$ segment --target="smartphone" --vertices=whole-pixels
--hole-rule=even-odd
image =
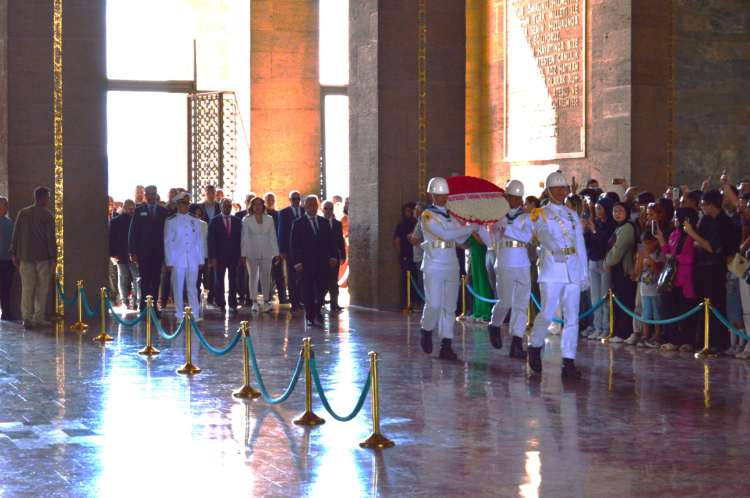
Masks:
[[[680,188],[676,188],[678,187],[674,188],[673,189],[673,200],[678,200],[680,197]]]
[[[612,180],[612,184],[615,185],[619,185],[623,182],[621,181],[623,180],[616,178]]]
[[[656,234],[658,231],[658,222],[655,220],[651,222],[651,228],[652,234]]]
[[[708,179],[707,182],[708,180],[708,184],[710,187],[712,180],[712,175],[709,175]]]
[[[638,244],[638,251],[640,252],[644,252],[646,251],[646,247],[645,244]]]
[[[572,181],[571,185],[576,184],[576,180],[575,176],[572,177]],[[725,169],[725,173],[726,175],[726,171]]]
[[[639,210],[640,210],[641,215],[645,215],[646,210],[646,206],[640,206]]]

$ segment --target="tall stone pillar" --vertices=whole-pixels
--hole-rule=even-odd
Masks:
[[[301,190],[302,194],[320,194],[320,96],[319,67],[319,8],[317,0],[253,0],[251,8],[251,114],[250,120],[251,152],[251,186],[258,196],[269,190],[276,193],[280,208],[288,205],[287,193],[293,189]]]
[[[393,246],[393,233],[401,218],[402,205],[419,199],[419,110],[418,73],[420,9],[420,0],[351,0],[350,5],[350,250],[350,292],[353,305],[386,310],[400,310],[399,261]],[[465,158],[466,26],[465,3],[449,0],[425,1],[427,32],[426,59],[426,178],[463,174]]]
[[[62,27],[63,134],[65,287],[69,291],[75,288],[76,280],[84,280],[92,302],[98,294],[97,289],[107,285],[107,221],[106,98],[106,29],[105,0],[92,0],[84,3],[63,2]],[[34,203],[33,190],[40,185],[55,189],[54,78],[53,51],[54,1],[30,2],[23,0],[0,1],[0,22],[3,28],[0,45],[0,107],[0,193],[8,196],[11,208],[9,215],[15,220],[18,210]],[[20,297],[20,278],[17,274],[14,285],[14,307],[18,308]],[[50,289],[49,310],[55,304]],[[54,210],[54,198],[49,205]]]

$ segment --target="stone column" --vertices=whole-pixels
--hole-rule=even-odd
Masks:
[[[418,91],[418,0],[351,0],[350,5],[350,244],[350,292],[353,305],[386,310],[400,309],[399,262],[392,243],[396,226],[401,220],[401,208],[404,203],[418,200],[419,126]],[[464,172],[465,153],[466,31],[464,2],[445,0],[429,0],[427,4],[427,178]]]
[[[276,192],[280,209],[288,205],[288,192],[293,189],[301,190],[302,194],[320,194],[320,126],[319,37],[318,2],[314,0],[253,0],[251,8],[251,114],[250,120],[251,162],[251,187],[259,196],[268,191]]]
[[[64,214],[65,286],[69,293],[77,280],[84,280],[91,301],[95,300],[100,287],[107,285],[107,220],[106,92],[105,0],[93,0],[83,3],[63,3],[63,32]],[[34,203],[33,191],[36,187],[44,185],[54,190],[54,162],[53,1],[36,2],[10,0],[0,3],[0,51],[4,51],[0,77],[0,191],[9,197],[11,208],[9,215],[15,220],[18,210]],[[14,284],[14,308],[18,311],[20,299],[20,278],[17,273]],[[50,289],[49,310],[53,308],[54,300]],[[55,209],[51,200],[50,209]]]

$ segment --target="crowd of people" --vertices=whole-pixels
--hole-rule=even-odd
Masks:
[[[553,187],[548,184],[541,197],[523,196],[523,184],[511,180],[506,186],[506,196],[512,211],[489,229],[479,226],[473,231],[459,234],[457,226],[446,237],[455,240],[455,255],[449,257],[459,268],[449,285],[457,288],[443,294],[454,317],[462,312],[459,275],[465,275],[471,291],[466,320],[487,324],[493,346],[501,348],[500,326],[508,321],[512,340],[509,356],[527,358],[521,342],[528,323],[534,325],[528,349],[529,355],[536,350],[534,336],[544,323],[544,333],[563,334],[563,356],[567,359],[565,330],[569,325],[573,308],[566,305],[575,301],[575,309],[582,314],[605,299],[587,318],[575,321],[577,338],[599,340],[610,336],[609,289],[624,307],[643,320],[655,322],[681,318],[673,323],[651,325],[633,317],[615,303],[611,342],[666,351],[692,352],[704,348],[704,312],[688,314],[708,298],[713,308],[741,333],[750,327],[750,282],[747,259],[750,255],[750,179],[732,182],[725,170],[716,189],[706,180],[699,189],[672,186],[661,195],[631,187],[624,179],[613,179],[611,188],[605,191],[596,180],[589,180],[585,188],[552,175]],[[436,203],[441,194],[431,196],[434,204],[410,203],[403,206],[403,219],[396,228],[393,242],[401,262],[403,299],[407,285],[415,285],[430,302],[430,289],[425,285],[430,265],[425,259],[423,247],[453,248],[439,236],[427,236],[429,221],[440,218]],[[714,353],[750,359],[750,343],[730,330],[712,313],[710,317],[710,350]],[[438,326],[419,297],[411,303],[417,310],[424,306],[423,335],[425,352],[431,351],[431,328]],[[540,279],[540,270],[549,264],[560,240],[566,241],[565,254],[554,255],[554,263],[563,265]],[[532,292],[543,308],[550,308],[559,322],[537,318]],[[554,288],[555,283],[575,283],[581,293],[573,299],[563,294],[568,290]],[[546,246],[542,238],[559,223],[562,230]],[[561,212],[550,199],[550,190],[559,189]],[[447,324],[440,328],[441,338],[452,337]],[[456,356],[450,349],[442,358]],[[407,281],[406,274],[413,276],[414,284]]]
[[[184,293],[196,316],[207,307],[234,314],[242,306],[250,307],[253,312],[272,312],[271,302],[277,300],[279,305],[290,305],[293,312],[304,307],[308,325],[323,321],[321,309],[327,302],[331,312],[341,311],[338,300],[341,269],[346,262],[348,239],[348,200],[337,196],[321,203],[315,194],[303,198],[297,190],[289,193],[290,206],[277,211],[275,194],[270,192],[261,197],[251,192],[244,197],[245,209],[211,185],[205,187],[202,202],[193,202],[191,194],[184,189],[171,188],[166,200],[161,200],[156,186],[135,187],[134,198],[120,203],[109,197],[110,300],[138,312],[146,306],[146,296],[153,296],[157,316],[161,316],[161,308],[173,302],[177,319],[183,316]]]

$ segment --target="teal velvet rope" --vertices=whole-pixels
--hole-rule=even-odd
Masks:
[[[711,307],[711,310],[716,317],[732,332],[742,338],[750,341],[750,337],[744,334],[730,324],[728,320],[724,317],[713,307]]]
[[[352,420],[361,410],[364,404],[371,386],[371,376],[369,372],[364,386],[358,401],[353,411],[347,416],[342,417],[338,415],[332,410],[323,390],[321,384],[316,365],[316,360],[312,357],[309,362],[312,376],[314,380],[319,397],[326,411],[336,420],[342,422],[346,422]]]
[[[168,335],[164,330],[158,320],[155,309],[152,307],[150,307],[151,315],[157,330],[162,337],[167,340],[172,340],[176,338],[182,331],[186,323],[184,317],[174,334]]]
[[[304,360],[302,356],[299,357],[295,372],[287,389],[279,398],[272,398],[266,389],[260,373],[251,340],[248,336],[246,340],[247,345],[255,375],[257,381],[262,395],[267,402],[271,404],[279,404],[285,401],[291,394],[294,390],[301,374],[304,363]]]
[[[667,324],[676,323],[685,319],[700,311],[704,305],[702,304],[697,306],[697,307],[681,316],[675,318],[663,320],[648,320],[644,319],[628,309],[621,303],[617,296],[613,296],[615,301],[620,308],[633,318],[644,323],[655,325],[660,325]]]
[[[84,289],[80,289],[80,297],[82,300],[83,306],[85,311],[90,317],[94,317],[99,312],[101,305],[101,300],[98,300],[97,305],[93,312],[90,309],[86,297]]]
[[[77,288],[71,301],[69,301],[69,302],[65,300],[61,285],[59,281],[56,282],[59,296],[65,306],[68,307],[72,306],[76,301],[78,297],[79,293]]]
[[[135,320],[131,322],[127,322],[120,318],[118,314],[114,310],[109,298],[105,297],[105,300],[112,314],[117,321],[123,325],[128,327],[136,325],[138,323],[146,316],[147,310],[143,310],[140,314]]]
[[[240,338],[241,334],[237,333],[232,341],[226,349],[220,350],[214,348],[209,345],[198,328],[195,322],[193,317],[191,315],[190,322],[199,340],[207,350],[213,354],[218,355],[225,355],[229,353],[235,347],[238,342]]]

